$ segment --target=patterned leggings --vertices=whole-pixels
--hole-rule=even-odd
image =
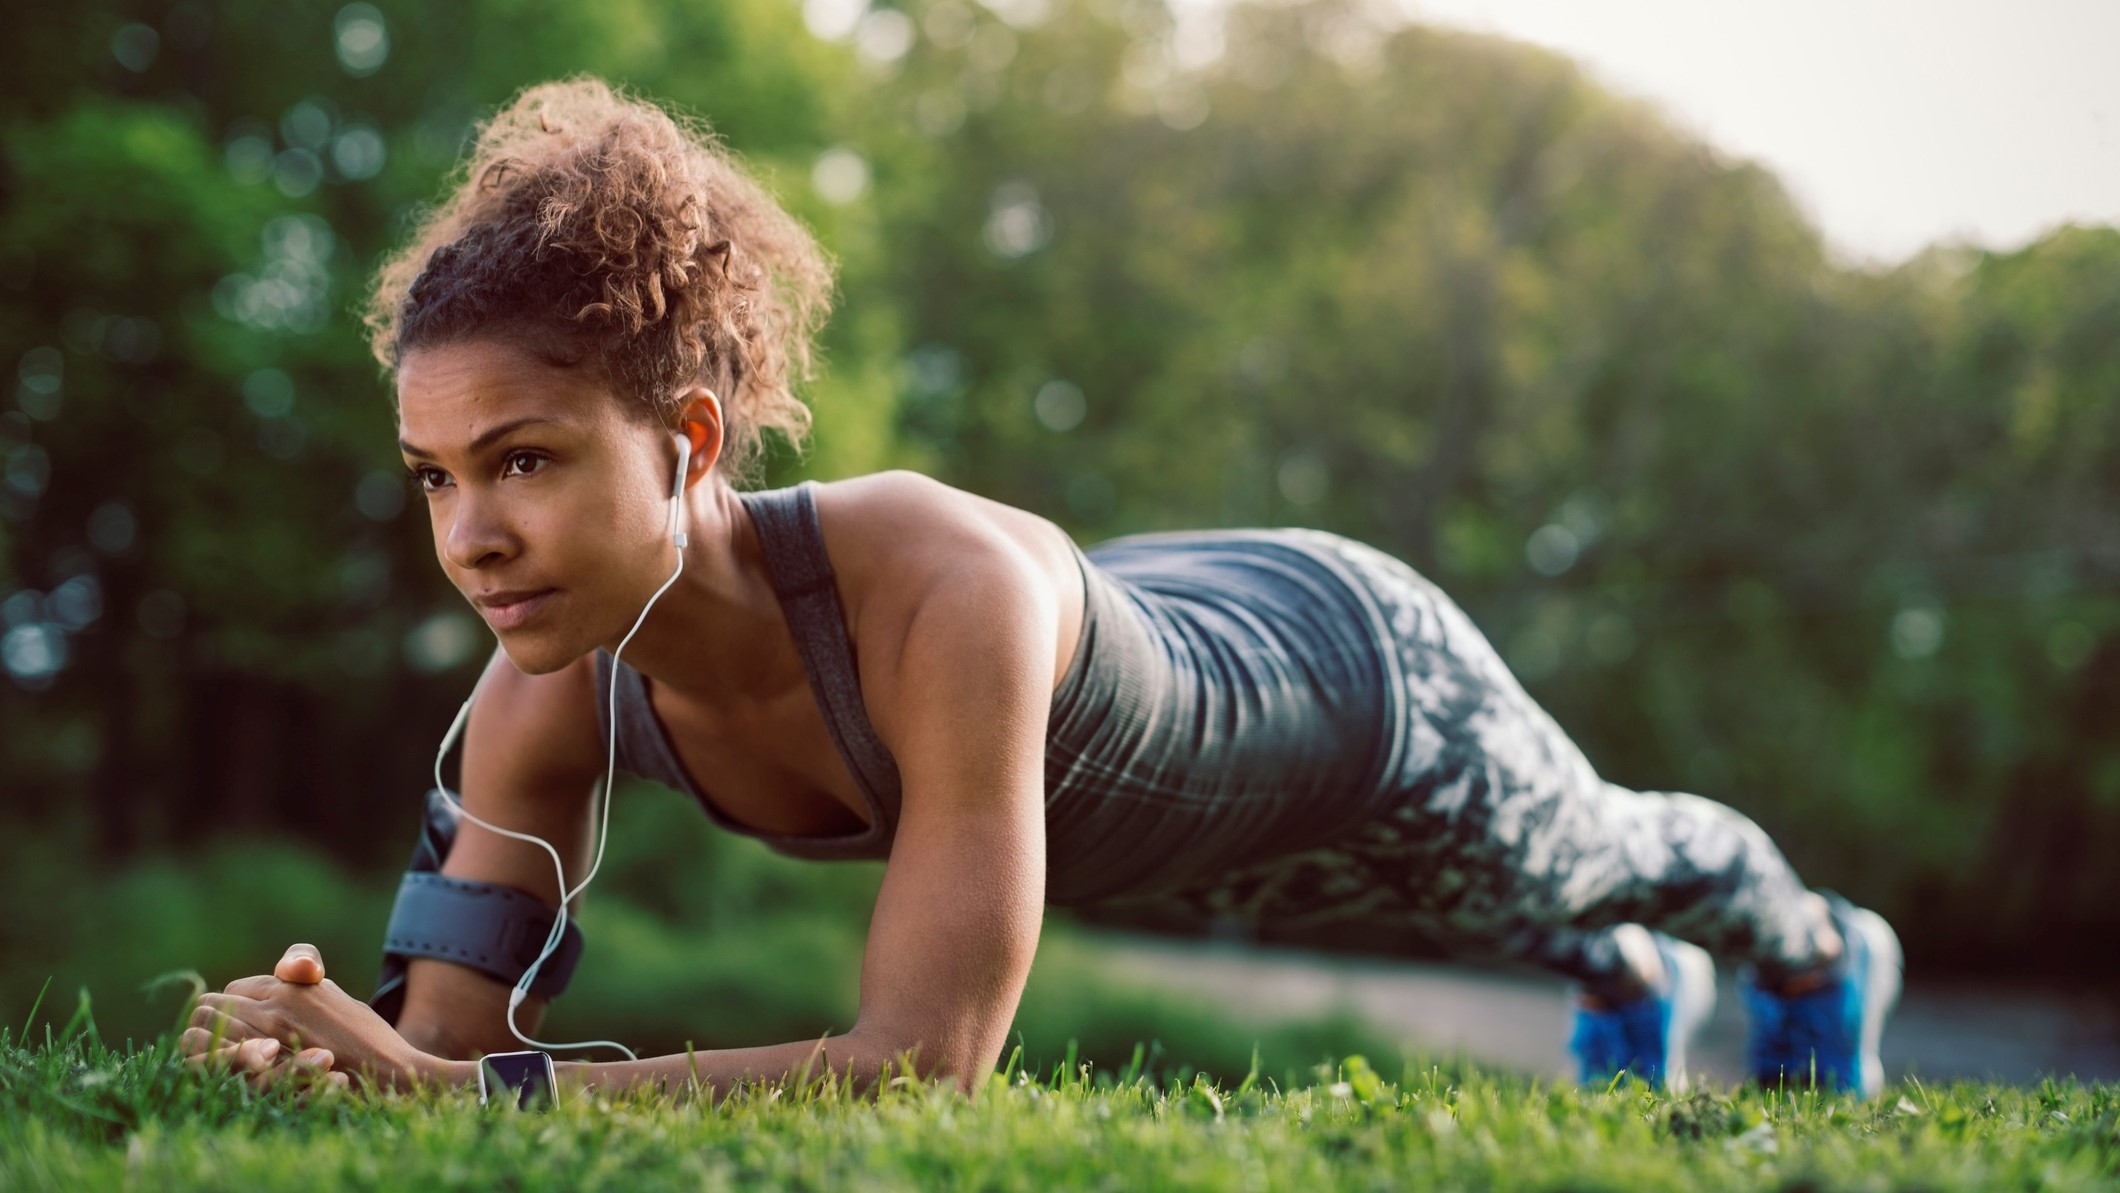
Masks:
[[[1628,972],[1613,928],[1631,922],[1693,942],[1722,957],[1755,962],[1768,974],[1818,963],[1822,909],[1763,830],[1744,814],[1701,796],[1677,792],[1638,792],[1604,781],[1557,723],[1528,696],[1475,624],[1437,587],[1401,560],[1353,540],[1327,534],[1319,540],[1364,579],[1389,618],[1413,744],[1382,811],[1332,842],[1249,865],[1204,886],[1112,903],[1112,908],[1166,922],[1234,921],[1285,927],[1348,921],[1409,927],[1459,952],[1527,959],[1600,989]]]

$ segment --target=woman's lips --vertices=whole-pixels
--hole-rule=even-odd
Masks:
[[[479,606],[481,613],[493,628],[504,630],[518,628],[533,618],[547,605],[558,590],[548,590],[509,604]]]

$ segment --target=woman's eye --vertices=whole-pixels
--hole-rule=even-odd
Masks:
[[[504,475],[533,475],[542,470],[538,465],[549,463],[549,458],[531,451],[518,451],[507,456],[503,463],[510,467],[504,470]],[[445,473],[424,465],[411,465],[406,468],[406,476],[424,492],[436,492],[447,478]],[[512,471],[512,465],[523,460],[533,461],[533,466],[520,471]]]

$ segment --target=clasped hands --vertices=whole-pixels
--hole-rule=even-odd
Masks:
[[[311,944],[290,945],[270,975],[249,976],[229,983],[220,994],[202,993],[179,1043],[190,1064],[237,1069],[257,1089],[283,1082],[348,1087],[351,1077],[384,1089],[404,1088],[435,1072],[436,1060],[408,1044],[380,1014],[327,978],[321,953]]]

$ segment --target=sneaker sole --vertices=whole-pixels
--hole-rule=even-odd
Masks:
[[[1717,999],[1715,966],[1709,954],[1699,947],[1675,938],[1663,938],[1659,942],[1665,963],[1677,971],[1672,974],[1674,998],[1666,1050],[1665,1085],[1671,1092],[1683,1092],[1690,1082],[1686,1055],[1693,1038],[1711,1015]]]
[[[1896,1005],[1902,986],[1903,954],[1895,933],[1881,915],[1860,907],[1847,907],[1844,924],[1862,939],[1852,943],[1862,949],[1862,959],[1866,964],[1864,1013],[1860,1055],[1862,1098],[1876,1097],[1884,1086],[1884,1071],[1880,1054],[1881,1036],[1885,1019]]]

